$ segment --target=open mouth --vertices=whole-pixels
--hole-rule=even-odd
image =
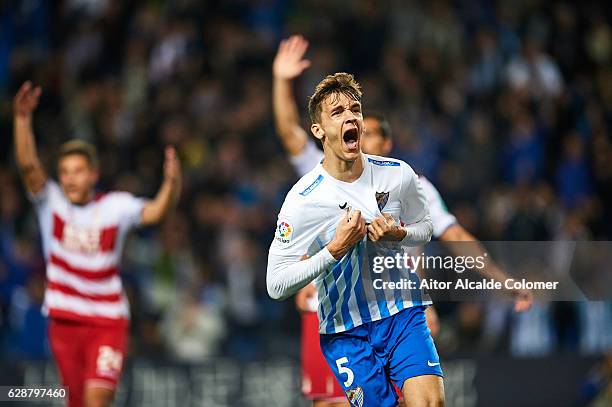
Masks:
[[[359,137],[358,130],[355,126],[355,128],[351,128],[346,130],[343,135],[343,140],[345,144],[349,150],[357,150],[359,145],[358,143]]]

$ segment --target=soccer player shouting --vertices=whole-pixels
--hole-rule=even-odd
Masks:
[[[311,65],[304,57],[309,43],[301,36],[295,35],[281,42],[273,64],[273,102],[276,130],[283,145],[289,154],[289,158],[298,175],[302,176],[316,166],[323,158],[323,153],[308,136],[306,132],[301,126],[291,82]],[[313,400],[315,407],[324,407],[334,405],[346,405],[340,401],[345,397],[320,353],[317,325],[317,291],[312,283],[296,294],[296,304],[302,315],[302,371],[303,391],[305,396]],[[480,246],[477,239],[462,226],[448,210],[440,194],[432,183],[420,175],[419,179],[425,195],[433,226],[433,237],[443,242],[475,242],[468,249]],[[382,156],[389,156],[393,144],[390,125],[381,114],[366,112],[364,116],[364,132],[361,144],[362,152]],[[531,306],[532,299],[531,292],[524,291],[514,291],[515,301],[515,310],[519,312],[527,310]],[[433,307],[428,307],[426,311],[427,323],[434,338],[439,328],[438,317]],[[501,280],[507,277],[494,263],[490,262],[484,275]],[[448,245],[455,255],[461,255],[462,245]]]
[[[361,263],[367,234],[370,240],[393,240],[414,246],[426,243],[431,237],[433,228],[422,189],[414,171],[403,161],[368,155],[361,152],[361,141],[364,133],[360,87],[350,74],[338,73],[326,77],[318,86],[308,102],[312,133],[323,143],[324,160],[298,181],[288,194],[279,214],[275,238],[270,248],[267,275],[268,292],[274,299],[285,299],[314,280],[317,287],[319,303],[318,312],[321,349],[351,403],[360,406],[396,406],[397,399],[392,382],[401,388],[405,396],[410,395],[409,405],[442,405],[444,399],[441,369],[437,353],[425,321],[425,305],[432,303],[426,298],[406,292],[397,292],[387,298],[383,292],[375,292],[367,284],[371,277],[362,275]]]
[[[109,406],[112,402],[124,362],[128,336],[129,308],[119,274],[119,262],[127,233],[133,226],[154,224],[161,221],[176,201],[181,185],[180,164],[172,147],[165,150],[164,182],[153,200],[143,200],[125,192],[114,192],[96,195],[94,189],[98,176],[98,162],[95,147],[81,140],[72,140],[61,146],[57,163],[59,184],[48,178],[38,157],[32,127],[32,113],[37,107],[41,89],[26,81],[14,97],[14,138],[16,159],[24,185],[36,209],[41,231],[46,267],[47,284],[43,311],[49,315],[49,336],[52,350],[58,366],[63,385],[69,388],[69,407]]]

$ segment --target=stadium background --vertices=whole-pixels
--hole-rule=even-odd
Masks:
[[[44,320],[39,311],[44,287],[44,271],[35,216],[18,179],[12,151],[12,95],[27,78],[44,87],[41,103],[35,115],[35,132],[46,168],[51,171],[58,145],[70,137],[81,137],[98,145],[101,161],[100,189],[120,189],[151,197],[161,181],[162,146],[176,144],[184,166],[184,188],[179,208],[161,227],[134,232],[124,255],[123,279],[133,307],[130,364],[117,405],[183,405],[195,387],[211,405],[300,405],[298,380],[299,318],[292,301],[276,304],[265,293],[265,263],[278,209],[295,176],[274,132],[271,108],[271,65],[279,40],[292,33],[302,33],[311,43],[307,56],[313,64],[295,84],[302,113],[313,86],[326,74],[344,69],[355,74],[365,90],[365,106],[387,112],[396,146],[391,156],[403,159],[434,182],[461,223],[482,240],[610,240],[612,233],[612,42],[611,9],[604,2],[490,1],[301,1],[257,0],[201,1],[25,0],[0,2],[0,381],[4,384],[39,383],[53,378]],[[539,303],[526,315],[512,315],[507,304],[468,303],[439,305],[442,325],[438,346],[447,363],[449,406],[491,405],[482,400],[514,401],[514,405],[587,405],[612,399],[612,358],[602,362],[612,346],[612,314],[611,303]]]

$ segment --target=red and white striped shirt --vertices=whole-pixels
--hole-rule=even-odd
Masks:
[[[43,312],[54,318],[66,319],[97,324],[118,324],[127,323],[129,319],[129,307],[119,274],[119,265],[126,236],[129,230],[140,222],[144,201],[126,192],[113,192],[99,196],[84,206],[72,205],[56,182],[48,181],[42,190],[32,199],[35,204],[40,226],[46,263],[47,284]]]

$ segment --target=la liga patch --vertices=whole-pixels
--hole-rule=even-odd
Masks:
[[[286,221],[279,221],[277,226],[275,239],[281,243],[286,244],[290,243],[292,238],[294,229],[290,223]]]

